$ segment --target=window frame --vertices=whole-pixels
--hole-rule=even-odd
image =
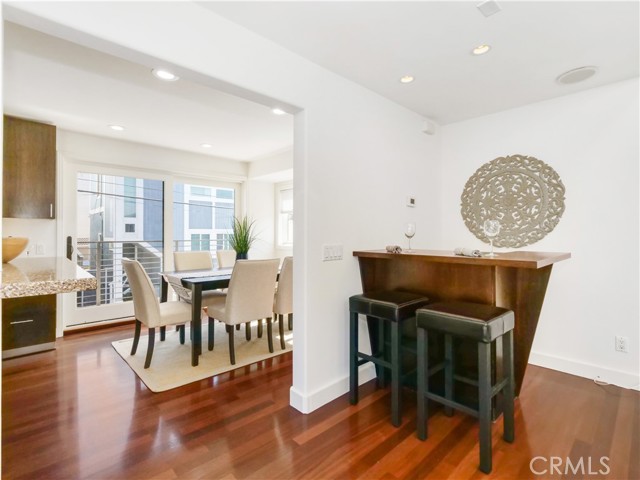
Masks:
[[[283,182],[281,183],[275,184],[275,201],[274,224],[276,236],[276,247],[280,249],[292,249],[294,243],[293,234],[290,242],[284,242],[282,236],[281,223],[282,207],[282,192],[291,190],[292,194],[292,202],[293,200],[293,182]],[[293,223],[295,212],[295,204],[290,214],[293,217],[289,220]]]

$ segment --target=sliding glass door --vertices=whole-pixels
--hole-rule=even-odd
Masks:
[[[140,261],[155,286],[157,294],[160,295],[161,272],[166,269],[165,255],[171,256],[173,251],[203,250],[210,251],[215,264],[216,260],[215,250],[229,248],[228,241],[236,206],[237,185],[182,181],[176,181],[170,176],[94,165],[65,162],[63,177],[63,212],[61,226],[68,258],[96,277],[98,286],[95,290],[62,295],[62,320],[65,327],[133,316],[132,295],[122,267],[122,258],[130,258]]]
[[[97,289],[77,293],[72,306],[70,296],[66,296],[64,308],[66,326],[75,325],[131,316],[133,312],[130,289],[122,267],[122,258],[136,259],[141,262],[159,293],[160,283],[160,273],[163,269],[164,181],[140,176],[129,176],[78,170],[74,171],[75,191],[73,202],[65,210],[65,220],[69,246],[67,251],[71,260],[97,278]]]

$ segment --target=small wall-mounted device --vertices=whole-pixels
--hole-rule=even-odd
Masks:
[[[409,207],[415,207],[416,203],[415,197],[411,196],[408,196],[407,198],[406,205]]]
[[[343,256],[343,244],[324,244],[322,247],[322,261],[331,261],[342,260]]]

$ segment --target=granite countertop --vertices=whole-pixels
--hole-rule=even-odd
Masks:
[[[63,257],[22,257],[2,265],[2,282],[0,286],[0,298],[10,298],[63,293],[96,289],[96,278],[69,260]]]

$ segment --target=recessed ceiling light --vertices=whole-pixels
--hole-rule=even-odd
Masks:
[[[279,108],[273,108],[272,111],[273,114],[278,115],[283,115],[287,113],[283,110]]]
[[[201,146],[203,148],[210,148],[213,146],[210,144],[206,143],[202,143]]]
[[[572,84],[580,82],[586,80],[594,75],[598,71],[597,67],[593,66],[583,66],[563,73],[556,78],[556,81],[561,84]]]
[[[179,77],[171,72],[167,70],[163,69],[153,69],[152,72],[154,76],[162,80],[167,81],[175,81],[179,79]]]
[[[109,126],[112,130],[119,131],[123,131],[126,129],[123,126],[119,125],[109,125]]]
[[[482,55],[486,53],[491,49],[490,45],[483,44],[476,47],[471,52],[475,55]]]
[[[410,75],[405,75],[400,78],[400,82],[405,84],[410,83],[414,81],[414,77]]]

